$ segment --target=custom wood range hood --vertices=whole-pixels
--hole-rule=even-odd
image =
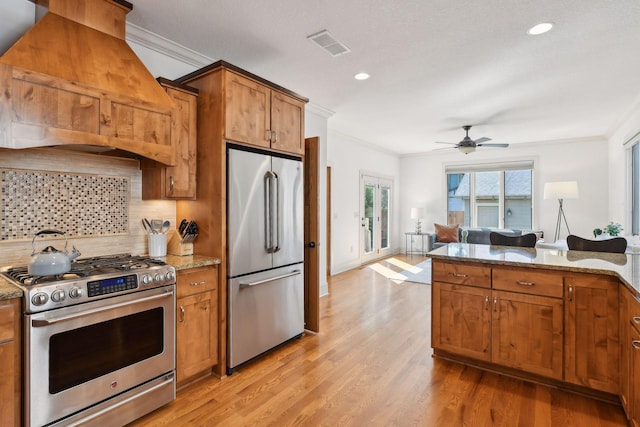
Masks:
[[[38,5],[48,7],[48,12],[4,54],[0,58],[0,147],[16,149],[49,146],[66,146],[79,148],[98,147],[98,151],[106,149],[122,150],[168,165],[174,165],[176,153],[171,132],[171,122],[175,109],[173,102],[125,41],[126,15],[133,7],[130,3],[120,0],[37,0]]]

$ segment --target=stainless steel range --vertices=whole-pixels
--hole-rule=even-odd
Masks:
[[[69,273],[57,276],[34,277],[29,275],[27,266],[5,268],[1,273],[24,291],[25,426],[90,425],[123,425],[173,400],[175,395],[175,269],[158,259],[123,254],[103,257],[76,259]]]

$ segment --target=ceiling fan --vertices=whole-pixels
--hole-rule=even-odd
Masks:
[[[491,138],[483,137],[473,140],[469,137],[468,133],[472,125],[466,125],[461,127],[466,131],[465,137],[461,141],[457,143],[439,142],[435,142],[442,144],[450,144],[455,146],[446,148],[457,148],[461,153],[468,154],[474,152],[476,149],[476,147],[488,147],[507,148],[510,144],[500,143],[496,143],[488,144],[484,143],[491,140]]]

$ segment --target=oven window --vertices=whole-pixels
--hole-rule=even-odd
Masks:
[[[50,339],[49,366],[50,375],[49,382],[49,393],[54,394],[149,358],[163,352],[164,344],[164,318],[163,307],[126,316],[53,335]]]

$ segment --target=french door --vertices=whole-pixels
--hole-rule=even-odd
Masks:
[[[392,180],[363,174],[361,177],[360,193],[361,201],[360,216],[361,220],[360,229],[360,258],[363,263],[385,256],[390,252],[391,244],[390,238],[391,228],[392,194]]]

